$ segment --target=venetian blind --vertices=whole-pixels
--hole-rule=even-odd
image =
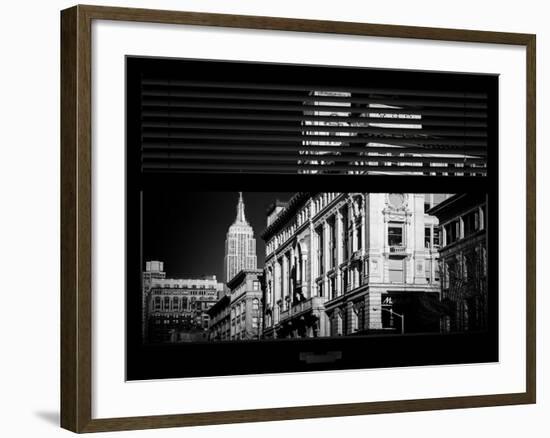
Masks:
[[[143,172],[190,172],[296,174],[387,174],[454,176],[485,176],[487,168],[488,126],[487,119],[488,93],[468,90],[428,90],[408,88],[381,88],[311,85],[286,81],[279,83],[170,79],[143,77],[141,84],[141,143]]]

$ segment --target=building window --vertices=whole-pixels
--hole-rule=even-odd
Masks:
[[[329,280],[329,299],[333,299],[336,298],[336,281],[335,277],[331,277]]]
[[[434,229],[433,236],[433,247],[435,248],[439,248],[440,244],[440,236],[439,231],[438,229]]]
[[[253,290],[256,291],[260,290],[260,285],[259,281],[253,281]]]
[[[403,283],[404,281],[403,258],[391,258],[388,260],[389,264],[389,279],[390,283]]]
[[[349,285],[348,278],[348,271],[346,270],[342,270],[342,275],[341,273],[342,279],[342,289],[343,293],[347,292],[348,288],[348,283]]]
[[[349,256],[348,247],[349,243],[348,228],[348,210],[345,206],[342,210],[342,246],[343,260],[347,260]]]
[[[323,247],[324,243],[323,236],[323,228],[321,227],[317,229],[316,228],[317,250],[318,274],[318,275],[322,275],[324,273],[323,252]]]
[[[431,281],[431,272],[432,260],[428,259],[425,262],[425,272],[426,280],[429,284]]]
[[[337,263],[336,256],[337,253],[336,248],[337,241],[336,236],[336,228],[335,217],[333,217],[328,221],[330,240],[329,244],[330,250],[330,267],[331,269],[335,267]]]
[[[399,247],[403,246],[403,225],[401,224],[390,223],[388,227],[388,243],[390,247]]]
[[[179,307],[179,299],[178,297],[174,297],[172,303],[172,310],[173,310],[177,311]]]
[[[458,220],[457,220],[445,225],[446,241],[446,245],[452,244],[453,243],[457,241],[460,237],[460,224]]]
[[[424,245],[426,249],[431,247],[431,239],[432,231],[431,227],[425,227]]]
[[[259,310],[259,300],[256,298],[252,300],[252,310],[257,311]]]
[[[336,310],[333,315],[331,323],[331,335],[334,336],[342,336],[343,334],[343,319],[340,310]]]
[[[161,310],[161,298],[159,297],[155,297],[154,308],[155,311],[157,311]]]
[[[465,237],[471,234],[480,229],[479,212],[477,209],[467,214],[463,217],[464,225],[464,233]]]

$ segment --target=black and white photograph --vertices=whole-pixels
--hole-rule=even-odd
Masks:
[[[488,317],[486,211],[485,194],[350,193],[186,192],[176,196],[158,196],[144,202],[150,212],[144,219],[146,261],[143,273],[144,335],[147,343],[315,338],[319,337],[417,333],[444,333],[486,330]],[[212,215],[212,205],[218,213]]]
[[[497,259],[490,258],[497,248],[497,116],[498,76],[302,65],[127,57],[127,308],[128,374],[131,379],[314,370],[486,362],[498,360],[497,323]],[[207,358],[225,353],[237,358],[229,364]],[[180,356],[186,365],[176,368],[168,364]],[[376,356],[362,354],[372,348],[381,353]]]

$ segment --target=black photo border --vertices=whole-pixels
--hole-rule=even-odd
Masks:
[[[498,75],[367,68],[359,67],[306,65],[236,61],[126,56],[126,63],[126,286],[126,376],[128,380],[138,380],[315,371],[497,362],[498,355],[498,257],[494,257],[498,252]],[[382,335],[292,339],[266,339],[250,341],[201,342],[153,345],[142,343],[142,311],[143,229],[141,218],[144,206],[145,191],[150,190],[152,195],[169,187],[190,188],[194,191],[264,191],[390,192],[425,193],[487,193],[487,229],[489,317],[488,331],[480,333]],[[488,92],[488,143],[487,176],[471,177],[430,176],[312,175],[283,175],[267,178],[263,174],[244,173],[222,174],[210,173],[170,174],[141,172],[141,77],[156,77],[175,80],[185,78],[218,79],[221,71],[225,80],[237,79],[243,81],[259,76],[268,83],[299,77],[302,84],[312,77],[323,84],[342,83],[343,77],[361,83],[367,75],[369,84],[389,88],[396,85],[425,90],[460,89],[466,85],[470,91]],[[338,352],[338,361],[303,361],[303,354],[322,356],[329,352]],[[223,357],[232,359],[228,361],[216,360]]]

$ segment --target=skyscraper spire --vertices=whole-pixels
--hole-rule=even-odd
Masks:
[[[224,265],[224,279],[226,283],[242,270],[257,268],[256,243],[252,226],[247,221],[245,216],[243,195],[240,191],[237,207],[237,215],[233,224],[229,227],[226,238]]]
[[[236,223],[247,223],[245,215],[244,206],[244,200],[243,202],[242,192],[239,192],[239,198],[238,202],[237,209]]]

